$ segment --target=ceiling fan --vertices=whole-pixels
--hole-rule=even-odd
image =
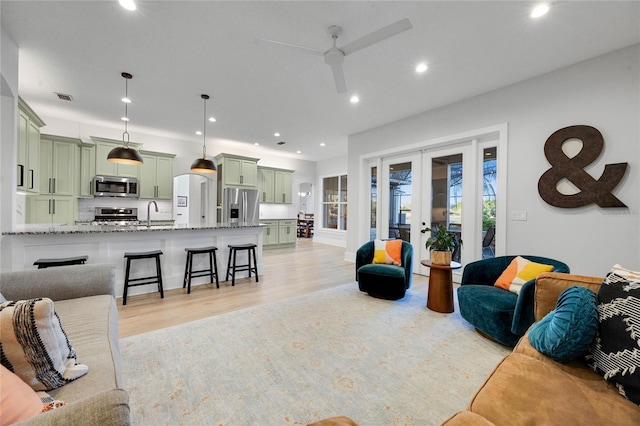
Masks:
[[[398,21],[374,31],[362,37],[340,47],[337,47],[336,43],[343,30],[340,26],[330,26],[327,31],[333,40],[333,46],[326,50],[321,50],[298,45],[271,40],[263,39],[255,39],[255,43],[271,44],[291,49],[324,57],[325,63],[331,66],[336,87],[338,93],[346,93],[346,84],[342,65],[345,56],[360,50],[412,28],[412,24],[408,18],[404,18]]]

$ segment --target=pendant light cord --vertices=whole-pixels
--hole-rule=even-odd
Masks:
[[[204,105],[203,124],[203,159],[206,159],[206,107],[207,101],[209,98],[209,96],[205,94],[201,95],[201,96],[204,101]]]
[[[129,144],[130,136],[128,132],[128,101],[125,101],[125,119],[126,117],[125,124],[125,131],[122,136],[124,144],[124,148],[127,149],[129,148]],[[129,100],[128,95],[128,80],[132,78],[132,75],[127,73],[122,73],[122,75],[125,79],[125,99]],[[126,134],[126,140],[124,139]]]

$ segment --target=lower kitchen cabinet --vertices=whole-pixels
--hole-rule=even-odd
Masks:
[[[72,225],[75,223],[75,217],[77,209],[77,198],[68,196],[54,196],[40,195],[27,197],[28,223],[45,223],[62,224],[64,223]]]
[[[260,223],[266,225],[263,229],[263,248],[266,249],[274,248],[295,247],[297,240],[297,221],[294,219],[274,219],[270,220],[261,220]]]

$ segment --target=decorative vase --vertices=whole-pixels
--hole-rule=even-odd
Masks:
[[[450,251],[440,251],[432,250],[430,256],[431,254],[431,261],[433,264],[442,265],[449,265],[451,264],[452,256],[452,252]]]

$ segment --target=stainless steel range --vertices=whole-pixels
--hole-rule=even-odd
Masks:
[[[95,217],[93,224],[96,225],[125,226],[133,226],[138,225],[138,208],[98,207],[94,209]]]

